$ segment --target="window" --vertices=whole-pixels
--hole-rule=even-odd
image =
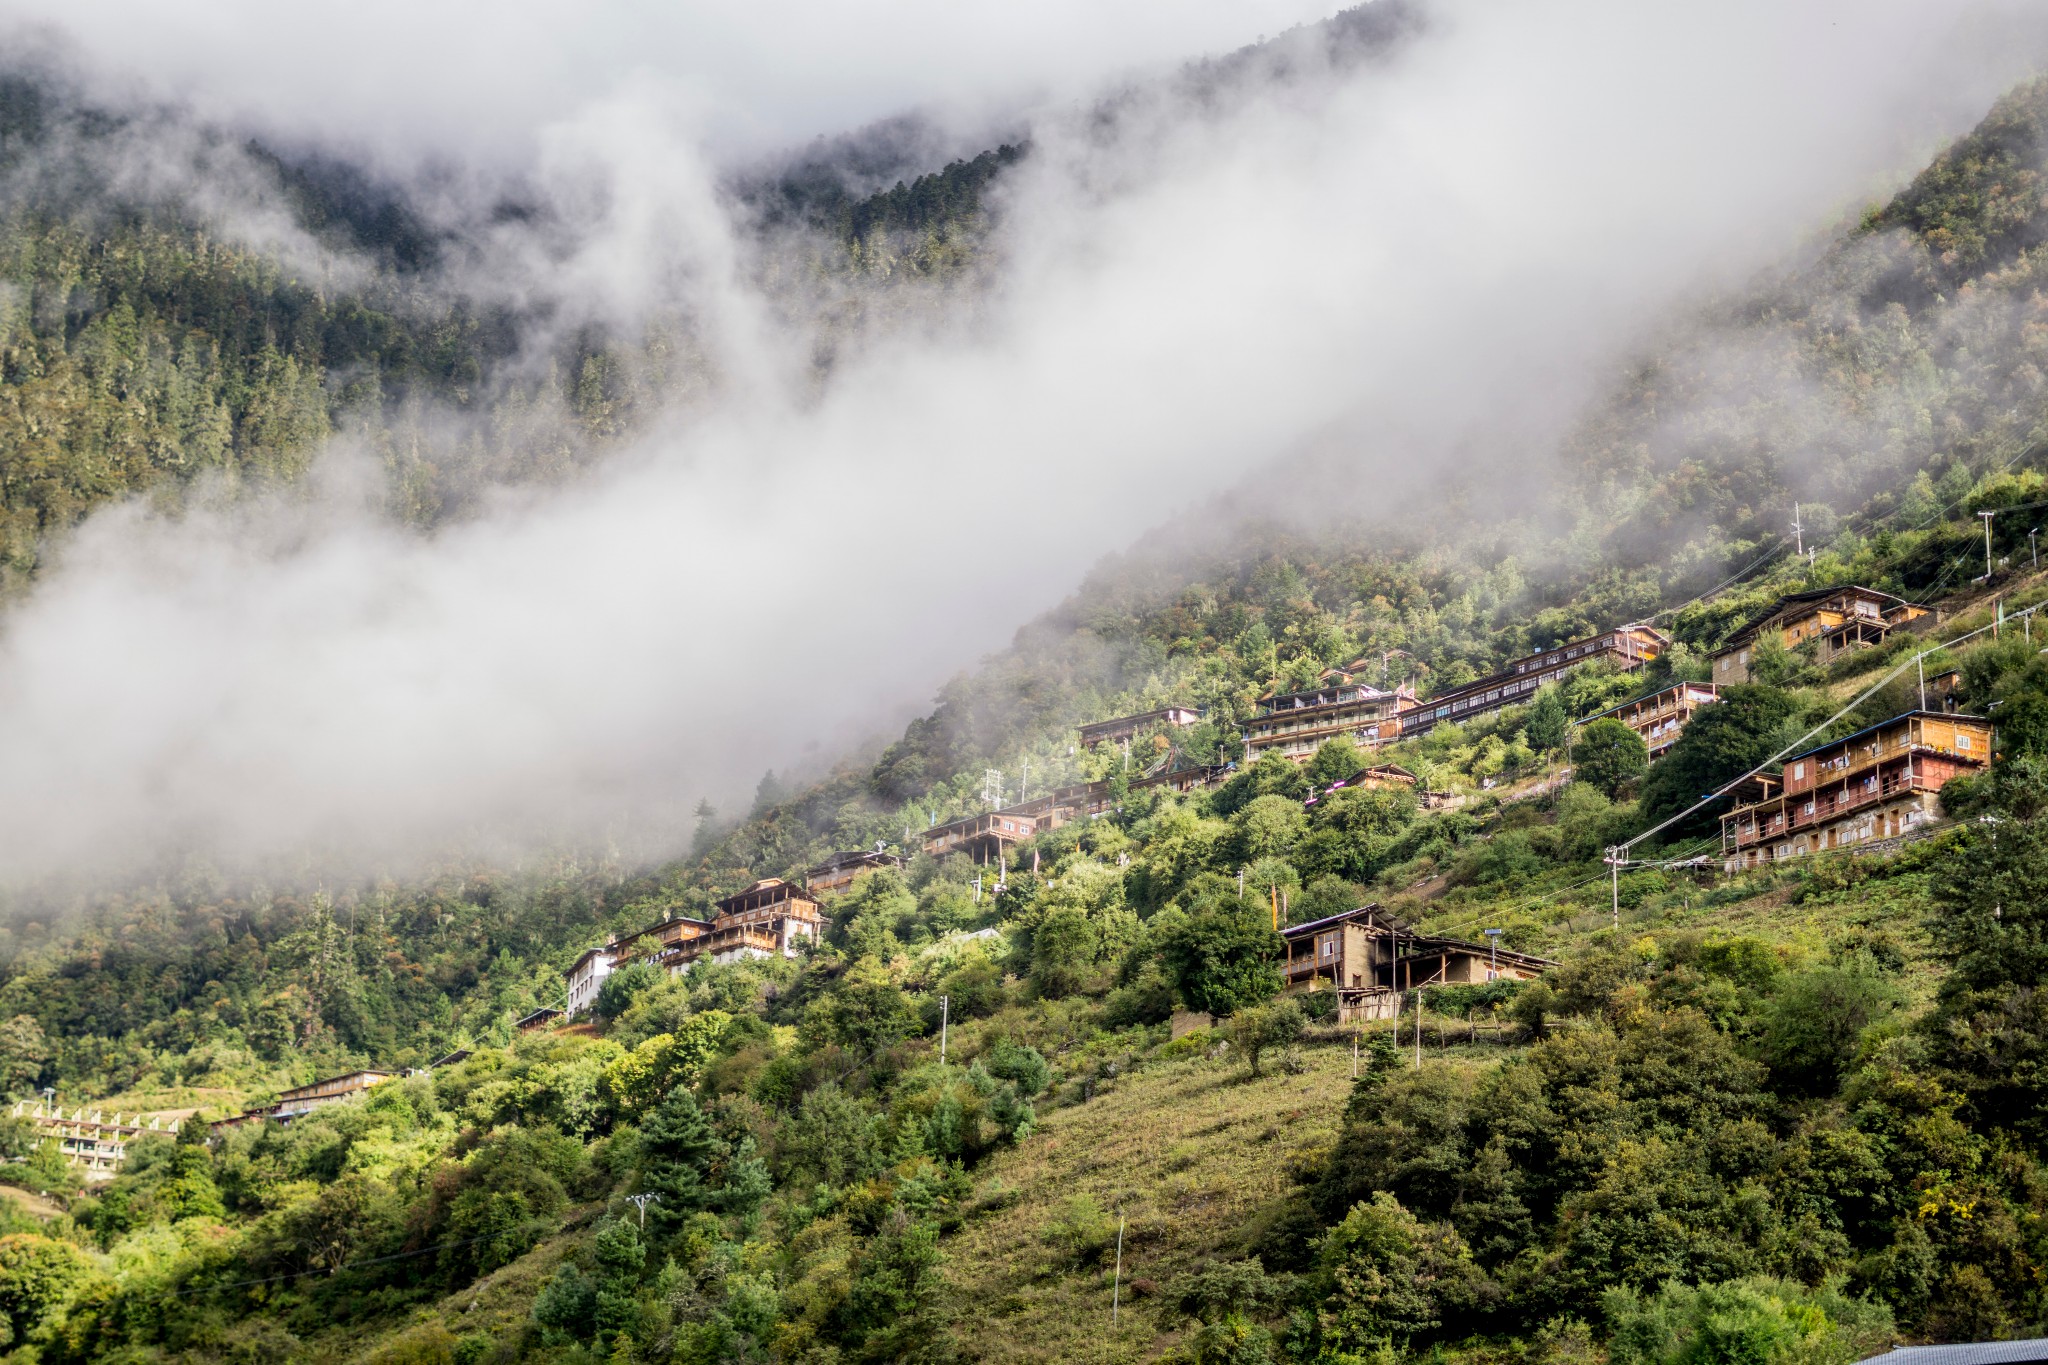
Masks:
[[[1802,762],[1794,764],[1793,775],[1794,780],[1802,779],[1805,775],[1805,764]]]
[[[1972,741],[1970,736],[1962,734],[1956,735],[1956,747],[1960,750],[1970,750],[1972,747]]]

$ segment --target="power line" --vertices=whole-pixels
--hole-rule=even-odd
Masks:
[[[1827,719],[1757,765],[1671,817],[1616,846],[1617,852],[1625,853],[1636,844],[1717,801],[1742,783],[1757,775],[1827,730],[1911,666],[1918,664],[1939,650],[1951,648],[1977,636],[1998,629],[2003,621],[1995,620],[1981,627],[1928,647],[1904,660]],[[2020,620],[2031,616],[2047,604],[2036,604],[2002,619]]]
[[[481,1236],[435,1244],[411,1251],[346,1263],[327,1269],[314,1268],[266,1277],[218,1283],[168,1292],[166,1297],[183,1297],[229,1289],[281,1282],[314,1275],[338,1275],[342,1272],[419,1257],[441,1251],[498,1239],[498,1234],[487,1234]]]

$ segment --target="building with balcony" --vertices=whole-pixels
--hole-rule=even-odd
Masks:
[[[57,1141],[68,1165],[80,1169],[88,1184],[111,1180],[124,1164],[127,1144],[149,1133],[178,1134],[183,1120],[154,1114],[113,1114],[110,1119],[103,1110],[75,1108],[69,1112],[53,1104],[18,1101],[13,1105],[12,1116],[30,1122],[38,1138]]]
[[[1063,822],[1054,794],[1014,808],[979,813],[930,828],[923,836],[923,849],[933,857],[943,857],[953,853],[964,853],[979,865],[997,864],[1012,845],[1030,838],[1042,828],[1051,828]]]
[[[1453,984],[1478,984],[1497,979],[1531,980],[1555,964],[1546,959],[1506,949],[1420,933],[1412,924],[1374,904],[1280,930],[1287,950],[1283,978],[1287,991],[1333,990],[1337,995],[1339,1023],[1389,1018],[1397,1012],[1401,995],[1410,990]]]
[[[902,858],[882,851],[855,850],[835,853],[805,873],[805,885],[813,895],[843,892],[863,873],[886,868],[900,869],[903,865]]]
[[[1698,709],[1718,701],[1718,688],[1714,683],[1677,683],[1660,691],[1640,697],[1587,718],[1582,724],[1604,718],[1617,719],[1634,731],[1644,740],[1652,760],[1661,756],[1675,744],[1680,733]]]
[[[1904,836],[1938,822],[1940,788],[1957,776],[1983,769],[1991,761],[1994,729],[1979,717],[1916,710],[1788,758],[1779,777],[1753,779],[1736,793],[1738,804],[1721,817],[1724,867],[1733,872],[1777,861]]]
[[[1824,664],[1850,650],[1882,643],[1894,628],[1929,614],[1927,609],[1898,597],[1853,584],[1786,595],[1742,627],[1712,656],[1713,680],[1717,685],[1748,683],[1757,641],[1771,632],[1788,651],[1811,644],[1817,661]]]
[[[702,960],[722,964],[753,958],[796,955],[800,944],[814,940],[823,927],[822,908],[802,888],[778,878],[765,878],[715,903],[716,915],[711,922],[686,921],[697,929],[657,948],[647,960],[674,974],[686,973]]]
[[[1169,706],[1131,715],[1084,725],[1079,728],[1080,747],[1091,749],[1105,743],[1124,743],[1142,731],[1155,726],[1186,728],[1199,723],[1202,717],[1197,709],[1178,706]]]
[[[1440,724],[1461,722],[1488,712],[1529,701],[1540,686],[1564,678],[1570,671],[1604,660],[1626,671],[1640,668],[1670,647],[1670,638],[1647,624],[1633,624],[1592,637],[1566,642],[1555,648],[1513,660],[1500,672],[1402,709],[1398,716],[1401,738],[1422,734]]]
[[[1247,722],[1243,738],[1247,764],[1275,751],[1297,762],[1306,762],[1324,742],[1344,736],[1368,748],[1389,742],[1400,734],[1397,712],[1415,702],[1415,692],[1405,687],[1390,692],[1353,681],[1336,681],[1307,691],[1267,696],[1258,702],[1259,711]]]
[[[357,1099],[378,1085],[400,1077],[398,1072],[365,1069],[343,1074],[279,1092],[271,1103],[251,1108],[236,1116],[213,1124],[215,1129],[268,1121],[287,1123],[323,1107]]]

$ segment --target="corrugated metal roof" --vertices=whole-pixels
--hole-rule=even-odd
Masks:
[[[2048,1337],[2012,1341],[1950,1344],[1895,1348],[1888,1352],[1868,1359],[1891,1365],[2024,1365],[2028,1362],[2048,1361]]]

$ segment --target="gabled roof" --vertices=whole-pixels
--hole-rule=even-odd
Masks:
[[[1835,586],[1782,595],[1769,607],[1738,629],[1717,652],[1725,652],[1746,642],[1775,620],[1796,607],[1820,602],[1838,595],[1853,594],[1890,604],[1894,607],[1913,607],[1919,605],[1899,597],[1855,584],[1841,584]]]
[[[1962,721],[1989,725],[1988,719],[1980,716],[1913,709],[1868,726],[1841,738],[1825,742],[1785,757],[1784,764],[1853,742],[1863,736],[1915,717],[1946,721]]]
[[[1283,927],[1280,932],[1284,939],[1300,939],[1363,918],[1368,918],[1409,942],[1416,957],[1442,953],[1463,952],[1482,955],[1495,954],[1502,960],[1539,969],[1556,966],[1552,960],[1510,949],[1422,933],[1410,922],[1395,914],[1383,910],[1377,902],[1312,921]]]
[[[1363,917],[1369,917],[1400,932],[1412,932],[1412,926],[1399,916],[1383,910],[1377,902],[1319,919],[1281,927],[1282,938],[1303,936]]]
[[[1691,688],[1700,688],[1716,694],[1714,699],[1718,701],[1718,685],[1710,682],[1684,681],[1668,683],[1650,691],[1640,693],[1623,702],[1588,716],[1575,723],[1583,725],[1669,693]]]
[[[903,860],[897,855],[869,850],[851,850],[835,852],[807,870],[806,876],[823,874],[849,867],[901,866]]]

